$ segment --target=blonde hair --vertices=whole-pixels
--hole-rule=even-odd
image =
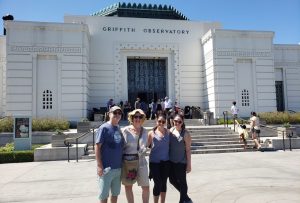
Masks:
[[[133,124],[133,118],[136,113],[138,113],[142,115],[143,117],[142,122],[141,120],[142,124],[143,124],[146,119],[146,116],[143,110],[139,109],[136,109],[128,113],[128,120],[130,124]]]

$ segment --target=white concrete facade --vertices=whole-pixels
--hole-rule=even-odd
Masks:
[[[6,21],[7,36],[0,36],[0,112],[6,115],[26,114],[35,117],[64,117],[70,120],[79,120],[87,116],[89,111],[95,107],[106,106],[107,99],[112,98],[117,102],[128,100],[127,65],[127,59],[136,57],[147,58],[160,58],[166,60],[166,93],[173,101],[177,101],[182,106],[200,106],[202,110],[209,110],[214,113],[215,118],[222,117],[223,111],[229,110],[233,100],[237,101],[241,116],[249,116],[251,111],[263,112],[277,111],[275,81],[283,80],[285,110],[300,111],[300,84],[298,79],[300,75],[300,45],[273,45],[273,39],[274,33],[265,31],[246,31],[221,29],[220,22],[200,22],[175,20],[89,16],[65,16],[65,23],[24,22],[20,21]]]
[[[274,44],[274,55],[275,81],[283,81],[283,93],[285,100],[285,104],[284,102],[285,109],[296,111],[300,112],[300,79],[299,81],[300,75],[300,45],[284,45]]]
[[[2,80],[4,81],[2,88],[3,96],[2,105],[6,115],[30,115],[34,117],[65,117],[72,120],[87,116],[87,104],[89,93],[88,85],[89,65],[88,59],[89,51],[89,37],[87,25],[75,24],[57,23],[19,22],[18,21],[6,22],[7,35],[6,36],[6,72]]]

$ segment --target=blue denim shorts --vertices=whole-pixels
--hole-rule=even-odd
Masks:
[[[111,190],[111,195],[113,196],[117,196],[120,194],[121,186],[121,169],[111,169],[108,173],[102,176],[98,176],[99,192],[99,200],[104,200],[108,198],[110,190]]]

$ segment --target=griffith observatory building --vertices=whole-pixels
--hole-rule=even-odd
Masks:
[[[254,30],[232,30],[224,29],[219,22],[203,22],[190,20],[173,7],[164,5],[118,3],[91,15],[82,16],[70,15],[64,16],[64,23],[17,21],[11,16],[3,17],[5,32],[0,37],[0,116],[21,115],[28,115],[34,118],[49,117],[61,117],[76,121],[89,116],[93,108],[105,107],[107,102],[111,97],[116,102],[129,100],[133,104],[137,97],[148,103],[152,100],[169,96],[173,102],[177,101],[180,106],[198,106],[203,110],[213,112],[214,118],[222,118],[223,111],[230,110],[231,102],[235,100],[240,111],[240,116],[249,116],[251,111],[263,112],[293,110],[300,111],[300,44],[273,44],[274,32]]]

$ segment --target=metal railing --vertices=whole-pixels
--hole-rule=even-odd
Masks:
[[[228,111],[223,111],[224,121],[224,129],[226,127],[226,123],[227,123],[227,128],[228,126]],[[226,122],[225,121],[226,118]]]
[[[78,141],[79,139],[84,137],[88,135],[91,131],[87,131],[89,132],[86,132],[76,137],[72,138],[66,138],[64,141],[65,146],[69,147],[68,148],[68,163],[70,160],[70,146],[72,146],[72,143],[71,145],[70,141],[75,140],[76,148],[76,160],[78,163]],[[103,122],[100,122],[100,125],[92,125],[91,129],[93,134],[92,139],[93,137],[93,150],[95,150],[95,129],[98,129],[101,124],[102,126]]]
[[[91,131],[87,132],[86,132],[76,137],[72,138],[67,138],[64,140],[64,144],[68,147],[68,163],[70,160],[70,146],[72,146],[72,144],[70,142],[73,140],[75,140],[76,148],[76,160],[78,163],[78,141],[79,139],[84,137],[88,135],[90,132]],[[94,135],[93,136],[94,138]]]

